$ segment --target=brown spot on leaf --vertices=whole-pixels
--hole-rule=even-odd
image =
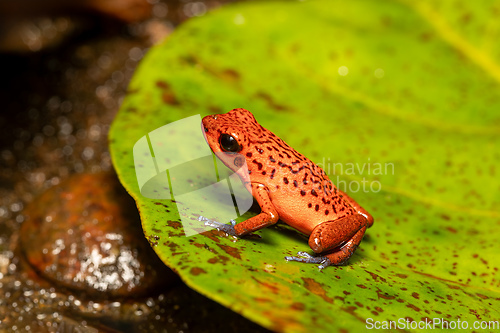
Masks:
[[[227,245],[217,244],[222,250],[231,256],[237,259],[239,259],[241,260],[240,250],[234,247],[229,246]]]
[[[447,286],[451,289],[460,289],[460,287],[458,286],[453,285],[449,284]]]
[[[225,256],[220,255],[218,256],[210,259],[206,261],[211,264],[215,264],[219,262],[223,264],[221,265],[225,265],[229,258]]]
[[[351,315],[357,319],[359,319],[357,320],[366,324],[366,318],[364,317],[359,316],[355,311],[357,308],[354,306],[349,306],[345,308],[342,308],[340,309],[347,313]]]
[[[167,225],[172,228],[177,229],[181,228],[182,226],[182,224],[181,223],[177,221],[173,221],[169,220],[168,222],[167,220]]]
[[[152,247],[154,247],[158,245],[158,241],[160,238],[159,236],[155,235],[149,235],[151,236],[147,236],[146,238]]]
[[[192,55],[184,55],[186,56],[182,56],[181,59],[182,62],[191,66],[193,66],[197,64],[197,59]]]
[[[227,69],[223,71],[220,76],[223,80],[232,81],[236,81],[240,79],[240,73],[233,69]]]
[[[473,17],[471,13],[469,12],[467,12],[462,15],[461,20],[464,25],[469,23],[470,22],[472,17]]]
[[[482,299],[487,299],[490,297],[477,293],[476,295]]]
[[[268,105],[272,108],[278,111],[285,111],[289,109],[286,106],[276,103],[268,93],[262,92],[258,92],[256,95],[256,97],[262,99],[267,102]]]
[[[387,282],[386,279],[372,272],[365,270],[368,274],[370,274],[373,280],[376,281],[380,280],[385,283]]]
[[[322,298],[327,302],[329,303],[333,303],[333,299],[327,296],[325,291],[321,284],[315,281],[314,279],[310,278],[301,278],[304,282],[304,287],[314,294]]]
[[[171,87],[167,82],[161,80],[156,82],[156,86],[162,90],[162,101],[167,104],[174,105],[178,105],[179,103]]]
[[[177,105],[181,104],[179,102],[172,91],[167,91],[162,94],[162,101],[167,104],[172,105]]]
[[[278,294],[279,290],[279,289],[276,285],[276,283],[273,283],[263,282],[252,276],[252,279],[256,281],[260,285],[266,288],[274,294]]]
[[[391,17],[388,16],[384,16],[380,18],[381,22],[382,25],[386,27],[390,27],[392,25],[392,21]]]
[[[161,89],[164,90],[169,89],[170,86],[169,85],[166,81],[160,80],[156,82],[156,86]]]
[[[209,109],[211,113],[219,114],[223,112],[223,109],[221,107],[212,105],[213,106],[209,106],[208,109]]]
[[[451,227],[448,227],[445,229],[453,233],[457,233],[457,230]]]
[[[212,230],[207,231],[200,233],[200,234],[208,238],[217,243],[220,243],[220,239],[216,236],[220,233],[216,230],[214,229]]]
[[[424,42],[425,42],[429,41],[432,37],[433,35],[431,33],[427,32],[420,34],[420,40]]]
[[[168,241],[164,243],[163,244],[163,245],[168,246],[170,248],[171,252],[176,252],[179,245],[173,242],[168,242]]]
[[[298,302],[294,302],[293,304],[292,302],[291,309],[298,311],[303,311],[305,309],[305,305],[302,303]]]
[[[476,310],[472,309],[469,309],[469,312],[475,316],[478,320],[481,320],[481,318],[479,314],[478,314]]]
[[[421,309],[410,303],[407,305],[407,307],[412,309],[418,312],[420,312]]]
[[[377,287],[376,293],[377,291],[378,298],[380,298],[390,300],[395,299],[395,296],[392,296],[387,294],[383,292],[379,289]]]
[[[267,298],[261,298],[257,297],[253,299],[255,300],[255,301],[259,303],[267,303],[272,302],[272,300]]]
[[[198,267],[195,267],[191,268],[190,272],[191,274],[196,276],[200,274],[206,274],[206,271],[203,269]]]

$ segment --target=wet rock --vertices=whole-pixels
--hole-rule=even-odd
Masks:
[[[145,295],[152,292],[156,288],[167,285],[175,279],[175,274],[166,268],[150,247],[143,235],[137,210],[134,202],[121,186],[113,173],[100,173],[98,174],[80,174],[72,176],[67,180],[48,190],[33,201],[26,209],[27,219],[22,225],[20,239],[23,252],[28,261],[43,277],[65,287],[82,291],[94,297],[102,296],[106,298]]]
[[[151,14],[152,4],[146,0],[78,0],[74,1],[54,0],[36,1],[38,0],[20,0],[22,1],[0,2],[0,18],[9,18],[30,17],[42,15],[48,16],[52,15],[69,14],[73,15],[95,13],[110,17],[126,22],[131,23],[147,19]]]

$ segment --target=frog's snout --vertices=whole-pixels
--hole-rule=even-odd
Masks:
[[[202,133],[204,137],[208,144],[208,139],[206,133],[207,135],[208,129],[205,125],[204,120],[205,119],[202,119],[201,126]]]
[[[204,116],[206,117],[202,118],[201,127],[203,131],[204,132],[208,132],[209,118],[211,116]]]
[[[209,130],[214,128],[213,124],[217,119],[218,118],[217,115],[207,115],[209,116],[205,116],[202,120],[202,128],[204,133],[209,132]]]
[[[211,146],[211,141],[210,129],[213,129],[213,123],[212,125],[213,120],[212,116],[207,116],[203,118],[202,117],[201,127],[202,133],[207,143]]]
[[[205,127],[202,121],[201,126],[202,132],[204,133],[208,132],[208,128]]]

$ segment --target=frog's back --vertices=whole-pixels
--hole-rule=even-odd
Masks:
[[[277,210],[281,220],[292,225],[303,233],[308,234],[319,224],[323,222],[335,220],[344,216],[356,213],[354,209],[343,197],[321,167],[318,166],[306,157],[299,153],[269,131],[264,130],[272,134],[268,142],[255,145],[260,148],[257,152],[260,159],[247,160],[251,174],[252,182],[263,183],[269,190],[271,199]],[[267,163],[260,169],[250,166],[251,162],[255,165],[258,160],[263,160]]]
[[[273,133],[260,125],[249,111],[242,109],[236,109],[227,114],[233,118],[231,130],[237,134],[242,140],[240,153],[245,156],[249,170],[251,182],[263,184],[267,187],[273,204],[277,211],[281,220],[291,225],[303,233],[308,234],[320,223],[327,221],[335,220],[344,216],[356,213],[355,209],[346,201],[325,173],[323,169],[291,147]]]

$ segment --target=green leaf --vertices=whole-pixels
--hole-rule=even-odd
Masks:
[[[367,317],[377,321],[442,319],[467,321],[470,328],[476,320],[498,320],[500,316],[500,286],[498,244],[500,237],[500,148],[500,62],[498,5],[459,1],[308,1],[304,2],[256,2],[231,5],[182,24],[163,44],[151,48],[134,76],[128,93],[110,131],[111,157],[123,184],[138,204],[145,233],[160,258],[192,288],[265,327],[280,331],[294,332],[354,330],[365,328]],[[307,238],[282,224],[259,231],[262,239],[234,239],[212,231],[189,237],[184,236],[175,204],[169,200],[153,200],[142,197],[136,179],[132,149],[137,140],[156,128],[192,115],[222,113],[241,106],[253,112],[259,122],[309,158],[322,165],[334,183],[346,190],[376,218],[348,265],[317,270],[317,266],[285,261],[285,256],[308,250]]]

